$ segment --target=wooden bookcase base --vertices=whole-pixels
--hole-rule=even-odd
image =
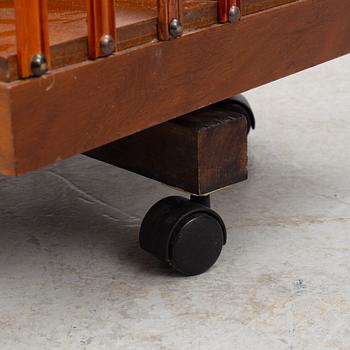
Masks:
[[[246,117],[235,112],[227,112],[214,105],[146,130],[86,153],[90,157],[109,163],[172,186],[176,187],[196,195],[204,195],[222,188],[247,179],[247,130]]]
[[[350,49],[350,0],[301,0],[244,17],[236,24],[213,25],[197,31],[191,32],[175,40],[153,42],[118,52],[107,58],[72,65],[59,69],[54,69],[41,78],[16,81],[8,83],[0,82],[0,173],[7,175],[21,175],[106,144],[230,97],[349,53]]]

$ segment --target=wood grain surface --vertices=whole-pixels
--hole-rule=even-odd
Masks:
[[[52,68],[55,69],[88,60],[87,26],[86,0],[49,0],[49,36],[51,48]],[[155,6],[139,6],[135,4],[118,1],[116,11],[117,51],[151,42],[157,39],[157,10]],[[13,7],[13,0],[0,0],[0,81],[8,82],[18,79],[17,68],[15,26],[15,19]],[[183,4],[184,10],[184,27],[187,32],[215,24],[217,21],[216,2],[203,0],[184,0]]]
[[[226,24],[213,26],[184,36],[177,40],[157,42],[121,52],[108,58],[69,67],[52,72],[47,76],[37,79],[0,84],[3,110],[0,116],[0,127],[3,145],[11,145],[12,149],[4,151],[1,155],[1,170],[8,174],[21,174],[113,141],[195,110],[236,94],[278,79],[340,56],[350,52],[350,0],[338,0],[335,7],[333,0],[304,0],[246,17],[235,25]]]
[[[0,88],[0,173],[12,175],[16,173],[16,163],[15,159],[12,129],[11,110],[9,94],[9,90]]]
[[[100,42],[101,38],[105,35],[109,35],[116,43],[116,4],[114,0],[87,0],[87,14],[88,36],[89,58],[95,59],[106,55],[101,47]]]
[[[157,0],[158,30],[158,40],[168,40],[172,39],[169,29],[170,24],[173,19],[178,19],[182,25],[183,23],[183,0]]]
[[[246,15],[254,13],[272,8],[278,6],[284,5],[292,2],[299,1],[297,0],[240,0],[242,13],[244,15]]]
[[[33,57],[38,54],[43,54],[48,62],[50,62],[50,56],[48,32],[48,0],[14,0],[16,16],[16,42],[18,66],[18,72],[20,77],[30,77],[32,74],[31,66]]]
[[[218,22],[220,23],[224,23],[228,21],[229,19],[229,11],[232,6],[233,6],[234,2],[233,0],[218,0]],[[235,4],[237,3],[235,0]]]
[[[236,112],[228,111],[217,105],[213,105],[191,113],[176,119],[148,129],[96,149],[86,154],[91,157],[114,165],[197,195],[204,195],[247,179],[247,128],[246,117]]]

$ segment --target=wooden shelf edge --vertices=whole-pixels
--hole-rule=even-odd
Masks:
[[[129,48],[149,43],[157,39],[157,18],[155,13],[154,17],[139,22],[126,25],[116,28],[116,36],[117,40],[116,44],[118,52],[122,51]],[[80,37],[76,37],[72,40],[67,41],[63,43],[51,45],[51,69],[57,69],[70,65],[80,63],[88,60],[88,39],[86,34]],[[201,28],[210,26],[216,23],[216,4],[212,2],[204,3],[200,6],[190,7],[185,10],[184,21],[185,31],[188,32]],[[19,79],[17,65],[17,56],[15,53],[5,57],[0,57],[0,81],[11,82]]]

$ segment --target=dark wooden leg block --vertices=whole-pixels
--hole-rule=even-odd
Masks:
[[[90,157],[106,162],[197,195],[204,195],[230,185],[247,179],[247,126],[246,117],[235,112],[227,111],[215,105],[205,108],[109,144],[86,153]]]

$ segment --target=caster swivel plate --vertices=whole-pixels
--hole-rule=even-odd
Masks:
[[[147,213],[142,223],[140,231],[140,245],[144,249],[161,260],[167,263],[180,273],[187,276],[192,276],[200,274],[208,270],[217,260],[226,241],[226,231],[224,223],[218,214],[210,208],[191,200],[181,197],[173,196],[164,199],[155,204]]]

